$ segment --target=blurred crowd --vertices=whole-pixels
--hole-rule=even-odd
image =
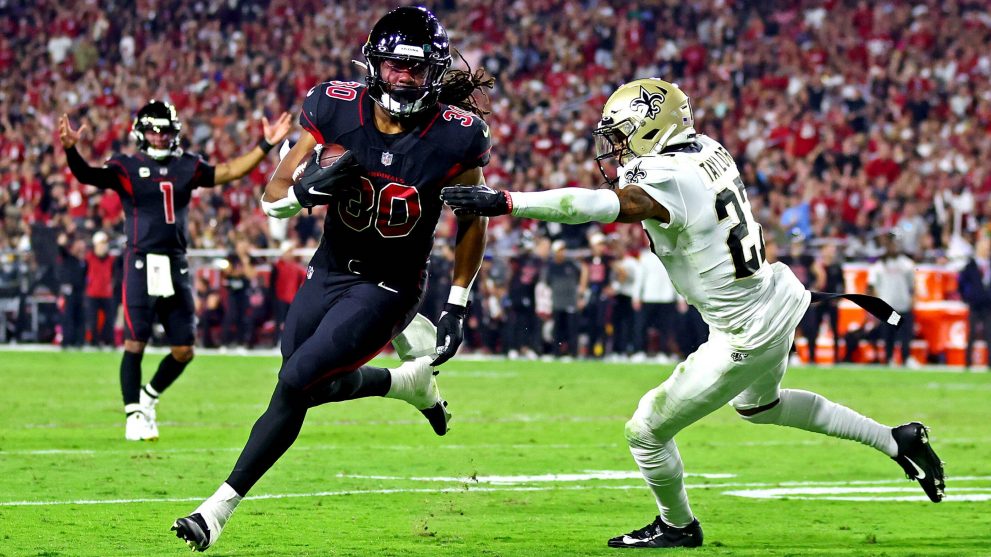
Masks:
[[[522,190],[602,184],[591,154],[590,133],[604,101],[618,83],[653,75],[677,82],[692,98],[698,130],[722,141],[739,163],[773,260],[800,242],[811,258],[822,244],[837,245],[839,259],[874,259],[886,253],[882,232],[896,231],[900,250],[916,261],[967,260],[976,231],[991,218],[991,171],[979,162],[991,156],[991,17],[983,0],[905,2],[692,0],[647,2],[552,0],[498,3],[476,0],[422,2],[436,11],[466,62],[498,77],[487,103],[495,148],[485,176],[492,186]],[[55,265],[74,249],[90,252],[95,232],[106,233],[111,251],[119,247],[123,216],[117,195],[81,186],[69,174],[56,138],[55,120],[62,111],[88,128],[79,149],[93,163],[128,148],[127,134],[134,111],[150,98],[170,99],[180,110],[186,148],[216,163],[231,157],[260,137],[259,117],[297,109],[308,88],[325,79],[360,80],[364,72],[354,64],[371,24],[395,2],[248,0],[233,2],[187,2],[168,0],[55,2],[7,0],[0,5],[0,295],[46,288],[58,295]],[[550,308],[536,319],[561,324],[557,347],[638,351],[661,342],[630,323],[645,319],[644,301],[623,290],[619,262],[639,258],[644,236],[633,226],[562,227],[495,219],[475,310],[475,344],[492,350],[525,352],[528,341],[497,330],[519,331],[513,309],[525,295],[513,281],[526,272],[547,277],[543,284],[571,278],[565,262],[578,268],[580,317],[570,324],[552,286]],[[238,245],[277,251],[284,242],[311,249],[319,239],[321,213],[273,223],[260,214],[258,197],[276,159],[272,157],[251,175],[228,187],[199,192],[190,212],[191,247],[233,253],[224,260],[240,261]],[[203,321],[222,322],[230,299],[223,282],[203,283]],[[438,233],[432,292],[443,284],[455,223],[447,214]],[[594,266],[587,261],[600,248],[611,256],[609,288],[593,289]],[[268,274],[244,273],[246,288],[269,293]],[[589,309],[591,299],[608,296],[602,316]],[[551,243],[563,246],[564,262],[557,264]],[[602,235],[605,249],[590,245]],[[658,351],[676,351],[674,340]],[[530,272],[529,257],[541,260]]]

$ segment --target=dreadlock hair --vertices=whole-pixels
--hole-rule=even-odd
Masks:
[[[478,68],[473,72],[462,54],[455,50],[468,70],[454,69],[448,70],[442,80],[439,102],[450,105],[475,114],[482,118],[491,112],[479,106],[479,101],[474,94],[477,90],[487,101],[488,95],[484,89],[492,89],[495,83],[495,78],[487,74],[484,69]]]

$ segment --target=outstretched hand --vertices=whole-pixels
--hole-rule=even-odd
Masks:
[[[509,195],[504,191],[498,191],[486,185],[455,185],[441,189],[441,199],[452,208],[456,215],[498,216],[511,213],[512,205]]]
[[[60,117],[58,122],[59,128],[59,138],[64,149],[68,149],[74,147],[79,140],[82,133],[86,128],[85,124],[81,125],[78,129],[73,130],[69,122],[68,115],[63,113]]]
[[[276,145],[284,140],[288,134],[292,126],[292,118],[288,112],[283,112],[279,118],[274,123],[270,123],[266,117],[262,117],[263,133],[265,141],[272,145]]]

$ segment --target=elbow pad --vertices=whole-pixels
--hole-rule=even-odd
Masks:
[[[286,197],[272,202],[265,201],[264,194],[261,199],[261,203],[264,213],[270,217],[282,219],[289,218],[299,213],[302,208],[296,197],[292,187],[290,187]]]

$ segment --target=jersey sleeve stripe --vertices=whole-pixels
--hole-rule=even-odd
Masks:
[[[437,110],[434,116],[429,123],[424,129],[419,136],[419,138],[423,138],[433,126],[437,119],[440,115],[440,110]]]
[[[319,130],[312,122],[304,110],[301,114],[306,120],[308,125],[304,127],[317,141],[321,145],[325,143],[324,139],[322,135]]]
[[[121,184],[126,193],[132,197],[134,196],[133,187],[129,174],[126,168],[123,164],[116,160],[112,160],[108,163],[118,167],[119,167],[121,174]]]

